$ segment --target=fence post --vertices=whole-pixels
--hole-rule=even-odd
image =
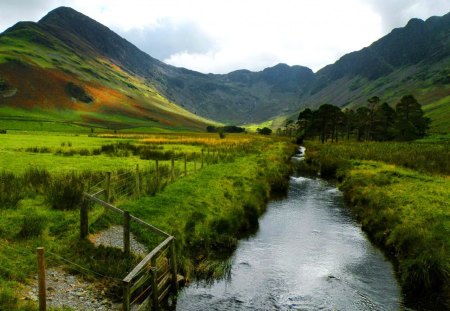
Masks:
[[[204,151],[202,148],[201,157],[201,167],[203,170],[204,162]]]
[[[80,239],[83,239],[87,237],[88,235],[88,202],[87,198],[83,197],[81,206],[80,211]]]
[[[155,160],[156,177],[156,182],[158,188],[159,186],[159,164],[158,160]]]
[[[123,250],[126,257],[130,256],[130,214],[128,211],[124,211],[123,235]]]
[[[197,169],[196,162],[196,153],[194,152],[193,156],[194,154],[194,172],[195,174]]]
[[[156,260],[156,256],[155,256],[151,258],[151,279],[152,285],[153,305],[153,309],[151,310],[158,310],[158,304],[159,306],[158,297],[159,296],[158,289],[157,271]]]
[[[136,188],[135,190],[136,196],[140,196],[140,183],[139,168],[139,164],[136,164]]]
[[[184,176],[187,176],[187,156],[185,153],[184,158]]]
[[[38,247],[37,249],[38,265],[38,277],[39,299],[39,311],[46,311],[46,288],[45,271],[45,267],[44,248],[42,247]]]
[[[129,282],[123,281],[123,311],[130,311],[130,287]]]
[[[172,239],[170,246],[170,263],[171,273],[172,285],[175,292],[178,291],[177,275],[176,260],[175,240],[176,239]]]
[[[174,158],[172,158],[171,161],[171,181],[173,182],[175,179],[175,175],[174,162]]]
[[[110,194],[111,182],[111,172],[107,172],[106,178],[105,195],[105,200],[108,204],[110,202],[110,198],[111,192]]]

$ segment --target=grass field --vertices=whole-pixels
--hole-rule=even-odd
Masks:
[[[146,193],[155,160],[148,155],[161,159],[160,165],[167,173],[170,161],[163,158],[186,154],[188,177],[179,177],[172,183],[165,181],[160,190],[136,200],[131,197],[116,202],[121,208],[173,234],[177,240],[181,271],[188,276],[217,276],[223,273],[223,263],[220,259],[234,249],[238,237],[246,233],[257,225],[257,218],[263,211],[271,190],[276,190],[285,186],[289,169],[288,158],[294,147],[286,141],[254,135],[228,135],[222,140],[218,134],[166,134],[162,135],[108,134],[91,137],[86,134],[12,132],[0,136],[0,182],[0,306],[1,310],[35,310],[37,305],[20,300],[22,283],[28,283],[36,272],[35,247],[44,246],[48,252],[60,255],[90,270],[109,276],[121,278],[137,263],[138,258],[125,259],[120,250],[105,248],[95,248],[90,242],[79,240],[79,199],[88,182],[94,177],[102,177],[106,171],[133,171],[138,163],[141,170],[142,191]],[[95,233],[121,220],[99,207],[94,207],[90,213],[90,232]],[[73,272],[80,273],[76,267],[67,264],[48,254],[48,266],[63,266]],[[133,226],[134,231],[142,241],[152,245],[156,237]],[[201,170],[199,158],[194,175],[193,152],[200,156],[203,149],[205,157],[205,167]],[[183,175],[184,161],[176,161],[177,175]],[[94,278],[92,274],[81,270],[85,278]]]
[[[393,257],[398,264],[398,270],[402,287],[410,297],[433,292],[439,292],[449,299],[450,270],[450,209],[449,148],[447,143],[356,143],[322,144],[310,142],[306,146],[307,150],[306,167],[314,172],[319,171],[322,176],[336,178],[340,183],[340,187],[344,192],[345,197],[364,229],[375,242],[386,250],[389,255]]]

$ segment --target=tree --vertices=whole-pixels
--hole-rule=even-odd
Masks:
[[[396,115],[397,113],[396,127],[398,134],[397,138],[400,140],[411,140],[419,138],[424,137],[428,128],[430,123],[430,119],[425,117],[420,104],[417,101],[412,95],[407,95],[402,97],[400,101],[396,106]]]
[[[257,131],[259,134],[265,135],[269,135],[273,132],[272,131],[270,128],[266,127],[265,127],[261,129],[258,128]]]
[[[343,119],[345,127],[345,131],[347,139],[348,141],[350,138],[350,134],[353,130],[355,126],[355,112],[351,109],[347,109],[346,107],[343,112]]]
[[[301,112],[300,113],[298,117],[297,123],[299,127],[300,135],[306,137],[306,138],[311,137],[315,134],[314,133],[312,126],[313,120],[313,112],[308,107]]]
[[[213,133],[217,132],[217,128],[215,126],[209,125],[206,127],[206,131],[209,133]]]
[[[319,138],[323,144],[329,137],[333,141],[338,139],[338,134],[339,126],[341,126],[343,121],[343,114],[339,107],[328,104],[324,104],[319,107],[316,113],[313,114],[313,121],[315,128],[319,134]]]
[[[392,108],[385,102],[380,106],[376,109],[373,122],[373,128],[372,139],[378,141],[385,141],[394,139],[396,135],[396,131],[394,127],[395,122],[396,118],[396,111]]]
[[[374,122],[375,117],[375,113],[379,104],[380,100],[379,96],[374,96],[368,99],[368,104],[367,108],[369,109],[369,116],[368,129],[366,135],[366,139],[371,140],[373,140]]]
[[[358,107],[356,111],[356,120],[355,124],[357,131],[357,140],[360,141],[364,139],[367,139],[368,135],[370,120],[370,112],[369,108],[365,107]]]

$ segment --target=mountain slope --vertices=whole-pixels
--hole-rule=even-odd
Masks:
[[[163,63],[146,54],[101,24],[69,8],[61,7],[51,12],[38,22],[40,26],[76,51],[81,51],[104,56],[120,66],[125,71],[143,77],[147,83],[151,85],[171,100],[182,105],[189,110],[206,117],[226,122],[241,122],[267,119],[280,111],[293,112],[298,104],[298,97],[302,94],[301,83],[309,83],[313,76],[311,69],[298,66],[290,67],[286,65],[279,65],[259,73],[248,72],[248,82],[244,84],[236,79],[236,74],[222,75],[203,74],[182,68],[177,68]]]
[[[6,120],[26,119],[29,115],[38,116],[37,120],[67,121],[94,127],[98,126],[116,129],[138,127],[146,127],[173,130],[178,129],[203,130],[207,124],[213,123],[195,115],[169,101],[142,77],[120,67],[114,60],[96,51],[88,41],[74,33],[59,28],[60,32],[65,32],[63,37],[57,32],[57,23],[51,27],[48,23],[20,22],[0,35],[0,114],[5,124]]]
[[[404,28],[395,29],[390,33],[362,50],[345,55],[335,63],[325,67],[316,73],[316,81],[308,94],[300,100],[301,106],[316,106],[321,103],[331,103],[343,106],[357,106],[363,104],[372,96],[378,96],[383,100],[394,105],[404,94],[413,94],[423,104],[429,104],[450,95],[450,13],[442,17],[432,17],[425,21],[412,18]]]
[[[21,108],[40,107],[51,113],[54,109],[75,111],[79,122],[102,123],[116,127],[133,126],[130,119],[143,123],[165,127],[180,125],[185,128],[204,128],[207,121],[196,115],[230,123],[255,123],[284,116],[295,118],[298,111],[304,107],[316,107],[324,103],[350,107],[365,104],[368,98],[375,95],[393,105],[405,94],[413,94],[423,104],[441,103],[441,99],[450,96],[450,14],[440,17],[432,17],[425,21],[413,19],[403,28],[395,29],[389,34],[362,50],[345,55],[335,63],[327,66],[315,73],[305,67],[280,64],[259,72],[240,70],[223,75],[205,74],[168,65],[148,55],[98,22],[70,8],[62,7],[50,12],[37,23],[18,23],[0,36],[0,106]]]

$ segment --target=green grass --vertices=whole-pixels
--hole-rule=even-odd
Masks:
[[[427,105],[423,107],[424,112],[426,117],[429,117],[432,121],[430,129],[430,132],[434,133],[449,134],[450,132],[450,96],[447,96],[433,103]]]
[[[346,143],[321,145],[316,143],[308,143],[305,162],[312,171],[321,171],[322,175],[337,178],[348,202],[362,226],[372,239],[397,261],[400,280],[407,297],[434,292],[441,292],[448,299],[450,279],[450,221],[449,196],[450,183],[448,165],[448,146],[425,143]]]
[[[425,140],[415,142],[349,142],[341,141],[340,143],[328,144],[321,144],[317,142],[309,142],[310,153],[317,149],[320,149],[320,156],[324,158],[355,159],[380,161],[404,167],[413,169],[426,174],[435,174],[450,175],[450,146],[447,141]]]
[[[0,166],[13,174],[13,179],[0,177],[0,277],[0,310],[36,310],[36,305],[21,300],[21,284],[30,283],[36,272],[36,247],[43,246],[47,251],[47,267],[62,266],[89,279],[96,277],[62,261],[52,254],[59,255],[93,271],[120,279],[138,262],[137,258],[125,259],[119,250],[107,248],[95,248],[89,241],[79,241],[79,213],[78,206],[72,196],[81,190],[76,187],[80,181],[86,185],[89,179],[86,174],[97,174],[109,170],[120,172],[135,169],[135,163],[140,164],[142,190],[154,195],[132,201],[133,196],[116,202],[137,216],[176,235],[181,271],[191,276],[217,277],[229,270],[222,260],[236,245],[238,237],[256,226],[257,218],[263,211],[271,189],[286,187],[289,170],[288,158],[294,147],[285,141],[248,135],[227,135],[226,139],[220,139],[217,135],[195,134],[160,135],[165,144],[155,146],[160,150],[200,154],[202,148],[213,147],[223,143],[244,144],[235,146],[231,156],[224,157],[216,164],[205,160],[205,167],[200,171],[200,160],[194,175],[192,157],[188,163],[188,177],[178,177],[174,183],[168,183],[168,166],[171,161],[160,161],[160,167],[165,172],[158,192],[154,193],[151,183],[154,166],[154,160],[141,160],[138,156],[116,157],[103,154],[96,156],[67,156],[55,155],[54,150],[94,150],[106,145],[128,142],[139,146],[143,135],[128,135],[124,138],[91,137],[75,134],[42,132],[34,133],[15,132],[0,136]],[[120,217],[115,216],[97,206],[89,210],[90,232],[95,233],[121,221]],[[155,236],[134,225],[131,230],[148,246],[155,245],[158,241]],[[71,171],[85,175],[70,187],[71,191],[63,193],[63,185],[69,185]],[[19,198],[7,206],[3,204],[4,193],[17,193]],[[184,160],[176,161],[176,172],[183,176]],[[36,147],[51,153],[33,153],[25,150]],[[195,142],[181,143],[179,139],[193,138]],[[64,200],[72,200],[75,206],[69,207]]]
[[[245,233],[254,226],[256,218],[265,210],[265,204],[270,195],[270,191],[277,185],[286,186],[286,180],[289,173],[289,167],[285,163],[292,150],[287,144],[280,142],[259,147],[262,153],[237,158],[232,162],[219,164],[207,167],[195,175],[189,176],[167,186],[163,192],[157,194],[153,197],[148,197],[120,206],[135,215],[169,232],[177,238],[178,247],[181,251],[184,271],[188,276],[192,274],[207,276],[215,271],[191,271],[192,267],[209,266],[201,263],[205,261],[213,261],[227,254],[237,246],[237,239],[240,235]]]

